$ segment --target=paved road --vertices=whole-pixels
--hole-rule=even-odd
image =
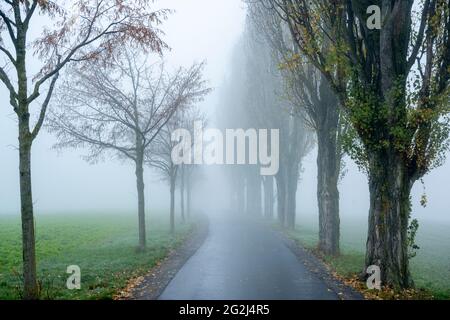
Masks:
[[[231,218],[223,219],[213,218],[210,222],[210,228],[208,237],[200,248],[179,271],[158,299],[165,300],[255,300],[282,299],[289,300],[300,299],[337,299],[337,295],[326,287],[325,283],[315,277],[284,244],[272,231],[258,223],[245,222]]]

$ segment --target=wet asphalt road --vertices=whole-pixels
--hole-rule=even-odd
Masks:
[[[338,299],[337,295],[326,287],[325,283],[314,276],[269,228],[257,223],[229,218],[212,218],[209,227],[209,234],[204,243],[179,271],[163,292],[159,299],[164,300],[282,300]]]

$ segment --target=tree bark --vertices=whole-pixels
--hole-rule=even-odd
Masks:
[[[321,252],[327,255],[335,256],[340,253],[340,228],[339,205],[339,196],[338,183],[341,170],[342,148],[338,139],[341,128],[339,104],[338,98],[331,88],[328,81],[322,76],[318,86],[319,98],[314,100],[314,111],[311,115],[314,122],[318,145],[317,164],[317,197],[319,216],[319,243],[318,247]]]
[[[175,233],[175,179],[172,175],[170,182],[170,233],[173,234]]]
[[[19,136],[19,160],[20,182],[21,215],[22,227],[23,274],[24,282],[24,287],[23,298],[27,300],[34,300],[39,298],[39,289],[37,281],[35,243],[35,231],[33,205],[31,171],[31,150],[33,139],[30,129],[30,118],[28,98],[28,83],[26,65],[26,34],[27,30],[23,28],[23,24],[17,27],[17,37],[16,48],[17,54],[16,65],[18,81],[18,108],[15,110],[18,116]]]
[[[138,218],[139,240],[139,250],[145,250],[146,244],[146,234],[145,211],[145,200],[144,189],[145,189],[143,173],[144,173],[143,164],[143,153],[138,152],[136,164],[136,176],[138,199]]]
[[[338,183],[340,168],[340,155],[337,154],[336,141],[337,117],[336,118],[336,125],[327,125],[317,131],[318,141],[318,150],[317,165],[318,169],[317,190],[317,196],[319,212],[319,250],[327,255],[338,255],[340,250],[339,246],[340,234],[339,201]],[[331,109],[329,112],[333,112]]]
[[[31,147],[32,143],[28,128],[29,118],[29,114],[19,116],[19,159],[20,181],[21,214],[22,228],[22,239],[23,261],[23,269],[24,289],[23,298],[26,300],[34,300],[39,298],[39,291],[37,281],[35,243],[35,234],[32,191],[31,172]]]
[[[381,270],[381,280],[383,284],[391,285],[397,288],[406,288],[414,286],[410,273],[407,240],[407,232],[411,210],[410,194],[413,183],[400,158],[392,150],[384,153],[378,152],[369,156],[369,164],[370,168],[369,181],[370,196],[369,225],[366,256],[366,267],[373,265],[379,266]]]

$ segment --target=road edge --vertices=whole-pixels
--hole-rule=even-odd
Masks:
[[[194,230],[188,235],[186,240],[177,248],[170,252],[166,258],[159,263],[145,275],[139,278],[130,290],[125,294],[115,298],[115,300],[157,300],[158,298],[185,263],[193,256],[202,245],[208,236],[209,230],[209,219],[205,216],[201,216],[195,223]]]
[[[323,281],[327,286],[331,290],[337,295],[340,300],[365,300],[364,295],[353,288],[343,283],[341,280],[334,276],[333,271],[319,258],[312,252],[308,250],[289,237],[281,230],[272,228],[273,231],[281,240],[294,254],[301,263],[319,279]]]

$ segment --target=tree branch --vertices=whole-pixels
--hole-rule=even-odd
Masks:
[[[59,77],[59,73],[57,73],[53,78],[49,87],[46,98],[43,103],[41,107],[41,109],[38,121],[35,126],[35,127],[32,132],[31,136],[33,140],[35,139],[38,134],[39,133],[44,121],[49,103],[55,87],[56,82]]]

